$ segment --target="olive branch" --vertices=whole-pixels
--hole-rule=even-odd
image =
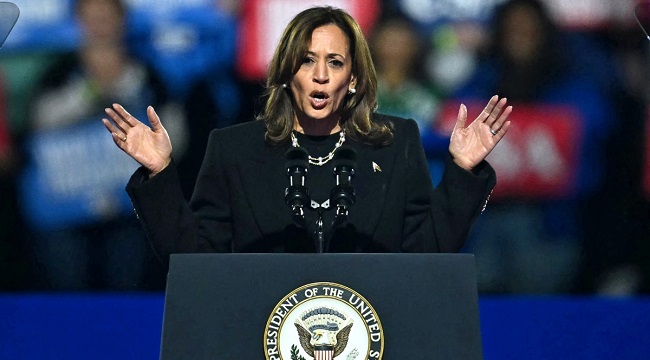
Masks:
[[[295,344],[291,346],[291,352],[290,350],[291,356],[291,360],[307,360],[301,355],[299,355],[299,351],[297,346]]]

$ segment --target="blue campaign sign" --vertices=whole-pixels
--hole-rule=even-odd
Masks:
[[[21,202],[24,214],[29,224],[41,230],[50,230],[94,223],[124,214],[132,213],[132,206],[124,188],[131,174],[140,166],[115,145],[112,138],[98,118],[92,118],[67,128],[35,132],[26,142],[28,162],[24,171],[19,180]]]
[[[229,70],[233,63],[237,38],[236,34],[237,22],[233,15],[221,10],[213,0],[166,1],[132,0],[130,4],[129,47],[133,54],[151,64],[161,73],[165,75],[164,79],[174,96],[184,96],[191,83],[208,75]]]
[[[234,61],[237,38],[237,20],[234,14],[223,10],[215,0],[167,0],[163,1],[141,0],[126,0],[127,9],[126,42],[132,54],[150,64],[161,74],[172,96],[180,98],[186,95],[193,83],[210,75],[219,79],[219,86],[228,90],[232,89],[231,78],[222,74],[228,74]],[[3,47],[3,52],[40,50],[57,51],[73,50],[78,47],[81,37],[80,29],[76,21],[74,12],[75,0],[18,0],[14,2],[20,10],[20,17]]]
[[[149,13],[155,16],[171,13],[181,10],[185,10],[198,9],[203,10],[209,7],[214,7],[218,1],[210,0],[125,0],[126,3],[131,11],[136,11]]]

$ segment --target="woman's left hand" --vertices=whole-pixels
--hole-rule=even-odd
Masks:
[[[505,107],[507,102],[506,98],[499,99],[498,95],[494,95],[479,116],[466,127],[465,126],[467,118],[467,109],[465,105],[461,104],[458,115],[457,120],[451,135],[449,148],[453,161],[462,168],[470,171],[486,157],[503,137],[506,133],[511,123],[507,119],[512,111],[512,106]]]

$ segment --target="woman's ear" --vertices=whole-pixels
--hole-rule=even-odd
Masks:
[[[350,82],[349,89],[353,89],[356,88],[357,83],[357,79],[355,75],[353,73],[351,76]]]

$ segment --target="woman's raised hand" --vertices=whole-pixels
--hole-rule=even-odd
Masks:
[[[465,169],[470,171],[486,157],[503,137],[506,133],[511,123],[507,119],[512,111],[512,106],[505,107],[507,102],[507,98],[498,99],[500,98],[496,95],[491,98],[486,106],[479,116],[466,127],[465,126],[467,118],[467,109],[465,105],[461,105],[459,111],[456,123],[451,135],[449,149],[453,160],[456,164]]]
[[[151,128],[141,122],[130,114],[120,104],[113,104],[111,108],[106,108],[105,111],[112,121],[104,118],[102,122],[111,133],[115,144],[122,150],[143,166],[149,170],[151,177],[156,175],[170,164],[172,148],[171,141],[158,116],[152,106],[147,107],[147,116],[151,125]]]

